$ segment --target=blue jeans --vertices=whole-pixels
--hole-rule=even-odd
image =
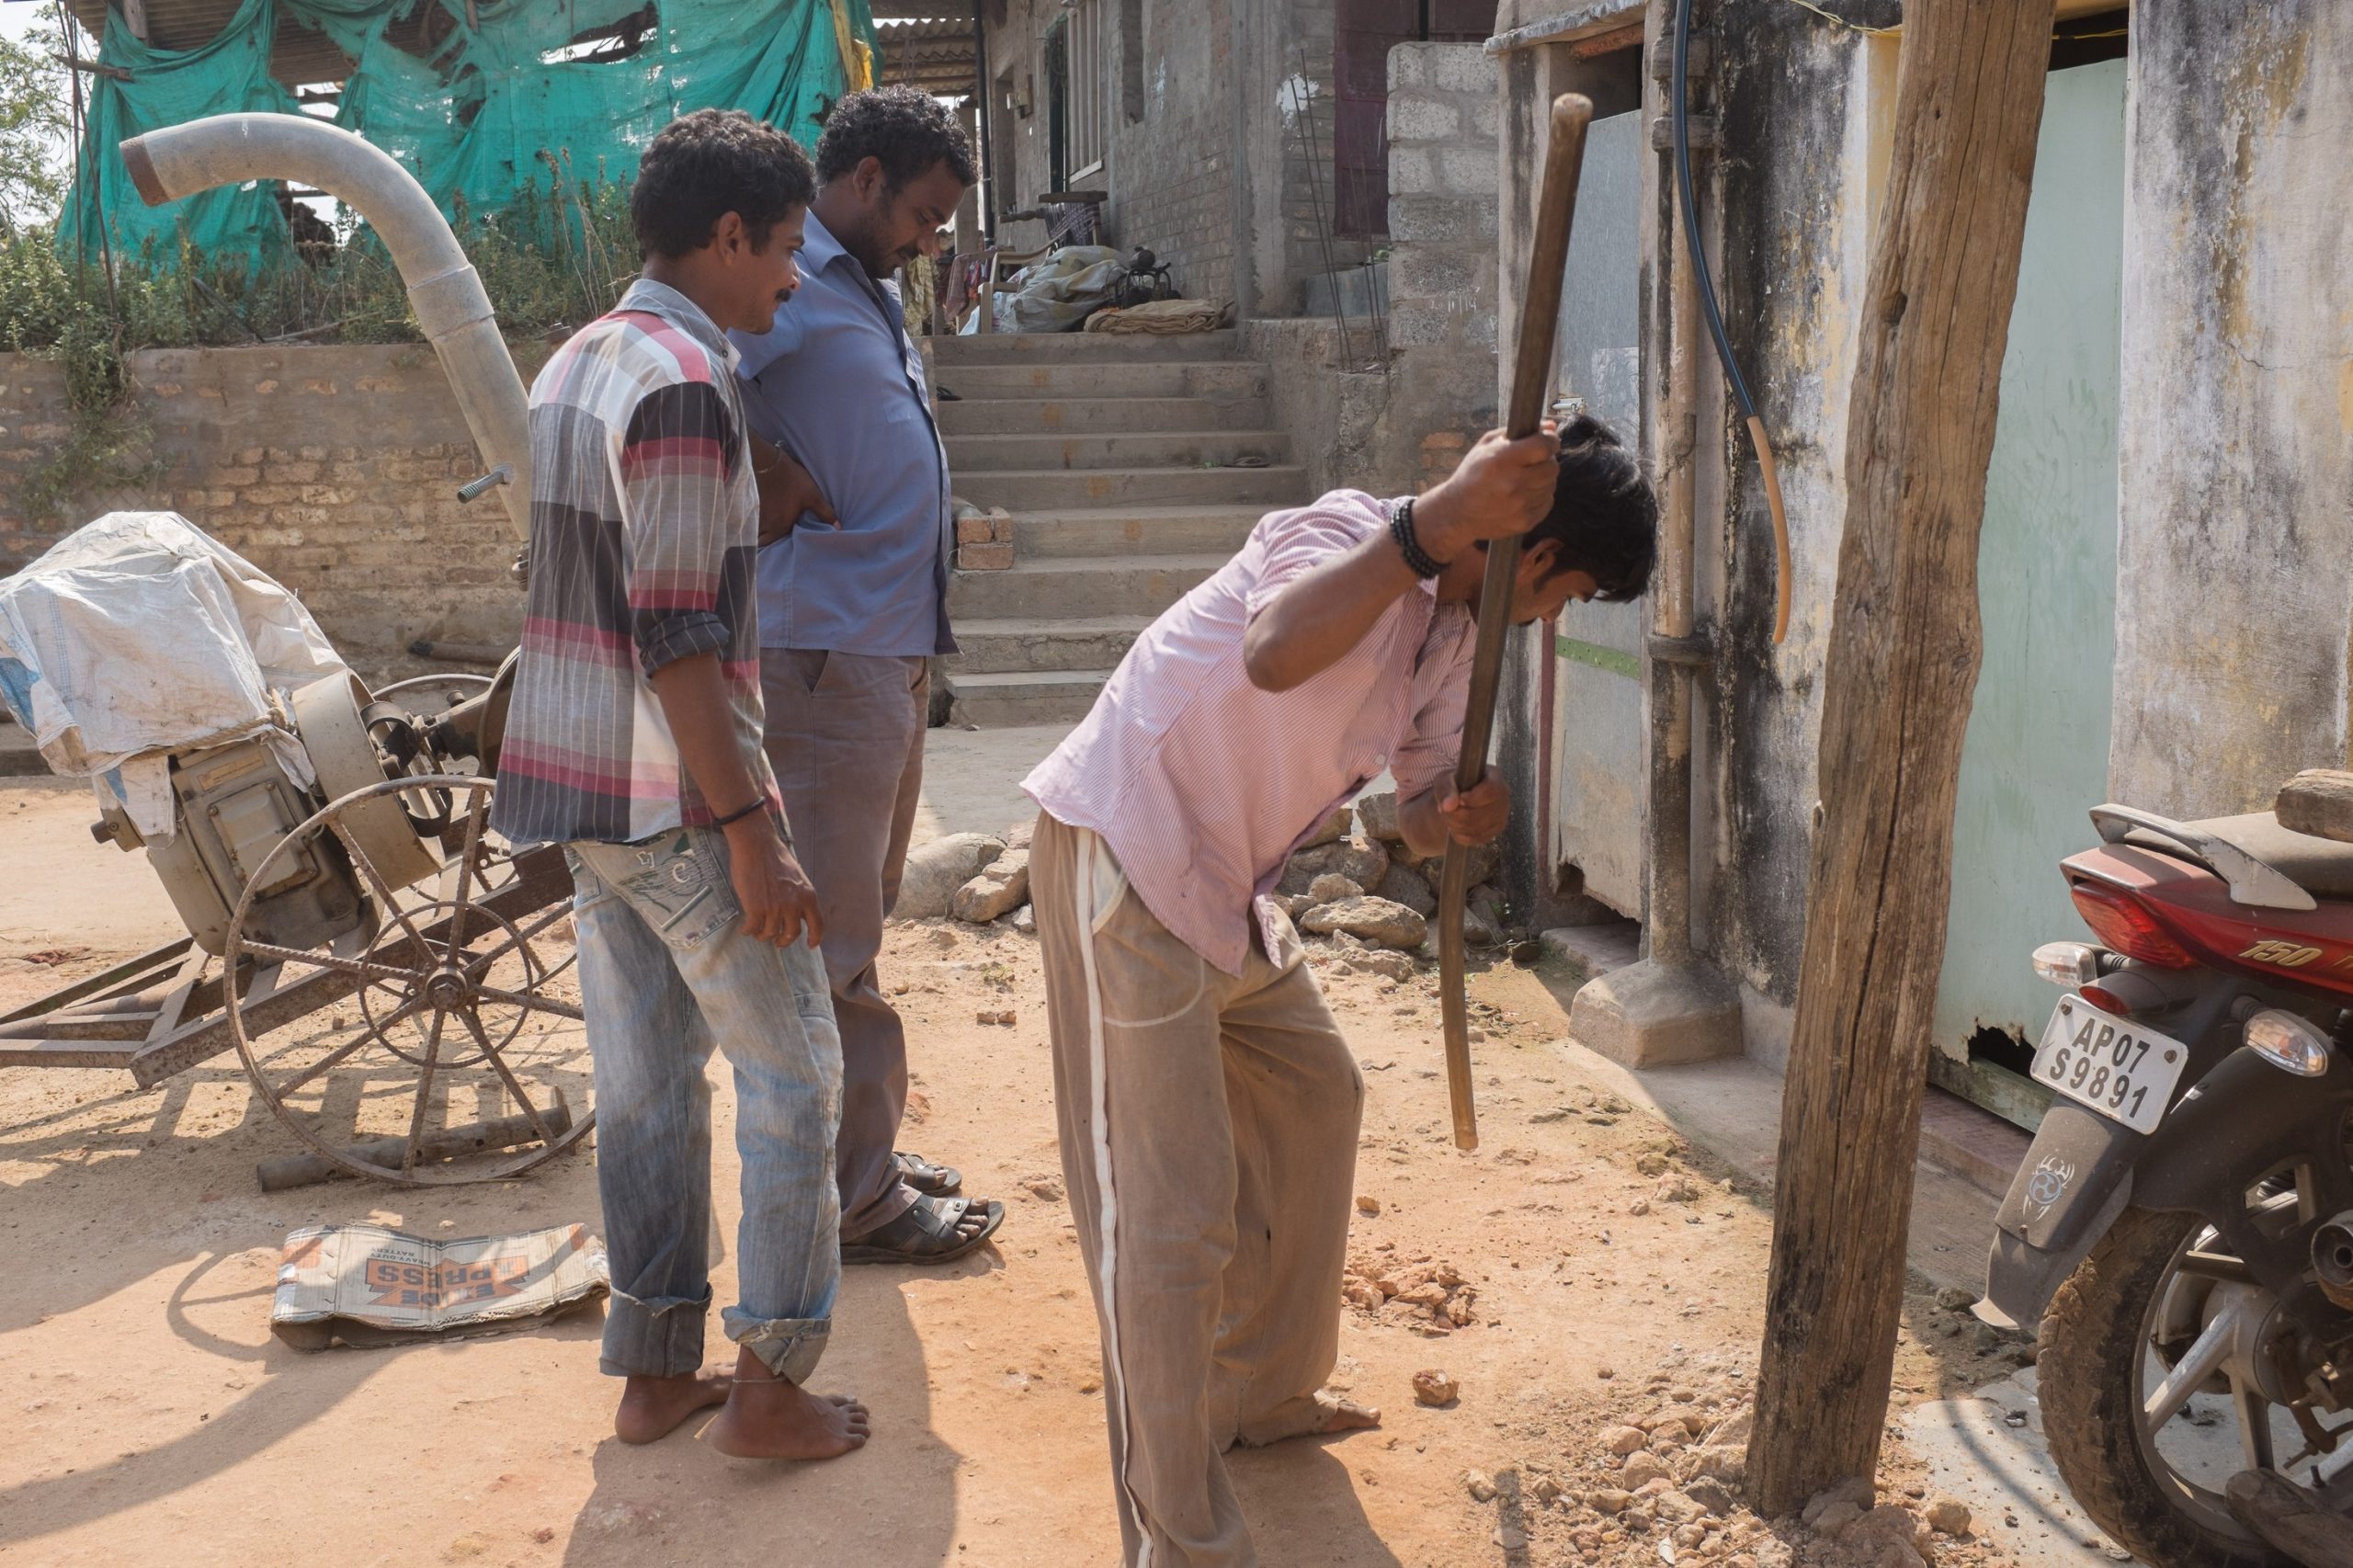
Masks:
[[[803,942],[781,949],[744,936],[722,835],[690,827],[637,844],[574,843],[565,847],[575,881],[580,983],[595,1074],[598,1176],[612,1283],[600,1365],[608,1375],[684,1376],[701,1366],[709,1284],[710,1090],[704,1068],[715,1043],[733,1068],[742,1201],[736,1249],[740,1304],[722,1314],[728,1337],[753,1350],[777,1376],[802,1383],[822,1356],[839,1282],[838,1200],[833,1161],[842,1098],[842,1059],[822,958]]]

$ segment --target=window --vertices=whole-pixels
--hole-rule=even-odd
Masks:
[[[1067,107],[1064,113],[1065,159],[1063,167],[1071,182],[1104,167],[1108,114],[1108,56],[1103,18],[1104,0],[1064,0],[1068,7],[1066,39],[1066,69]]]

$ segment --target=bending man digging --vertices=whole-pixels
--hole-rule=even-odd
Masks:
[[[1128,653],[1087,719],[1024,784],[1042,808],[1032,855],[1033,900],[1046,974],[1063,1164],[1103,1339],[1107,1415],[1126,1562],[1175,1567],[1256,1562],[1221,1456],[1228,1447],[1375,1426],[1380,1418],[1322,1390],[1334,1365],[1363,1081],[1284,915],[1268,896],[1301,841],[1386,768],[1396,777],[1402,834],[1423,855],[1493,840],[1506,824],[1509,794],[1495,773],[1460,796],[1451,788],[1479,613],[1544,619],[1573,598],[1631,599],[1643,591],[1654,559],[1655,503],[1635,460],[1599,424],[1581,419],[1560,437],[1483,437],[1454,475],[1416,501],[1382,502],[1349,490],[1262,519],[1240,553],[1154,623]],[[1511,605],[1482,605],[1485,540],[1525,535]]]

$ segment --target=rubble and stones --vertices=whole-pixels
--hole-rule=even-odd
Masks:
[[[973,924],[988,924],[1028,903],[1029,885],[1029,851],[1008,848],[957,891],[951,902],[950,912],[956,918]]]
[[[1004,838],[981,833],[960,833],[943,836],[909,853],[892,917],[902,920],[929,919],[947,915],[959,891],[1007,850]]]
[[[1443,1370],[1427,1369],[1413,1374],[1411,1384],[1416,1403],[1421,1405],[1434,1408],[1445,1406],[1459,1399],[1460,1390],[1458,1381]]]
[[[1420,947],[1428,932],[1427,922],[1410,908],[1378,897],[1362,896],[1316,906],[1299,919],[1301,929],[1316,935],[1341,932],[1395,949],[1406,950]]]

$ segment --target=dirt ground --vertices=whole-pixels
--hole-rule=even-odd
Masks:
[[[1008,929],[931,924],[894,927],[881,965],[908,1017],[918,1088],[905,1145],[963,1168],[968,1190],[1008,1200],[1001,1244],[947,1269],[849,1269],[818,1388],[857,1392],[874,1410],[875,1441],[850,1459],[805,1469],[725,1460],[686,1430],[641,1449],[608,1436],[617,1385],[596,1370],[596,1312],[503,1337],[391,1350],[299,1352],[272,1339],[267,1323],[281,1239],[298,1224],[366,1220],[449,1237],[599,1219],[591,1155],[508,1183],[415,1195],[348,1182],[260,1195],[253,1165],[292,1142],[253,1101],[231,1055],[141,1092],[121,1073],[0,1069],[0,1563],[357,1563],[1112,1564],[1117,1559],[1094,1324],[1059,1176],[1035,942]],[[1904,1562],[1749,1519],[1629,1527],[1652,1503],[1608,1514],[1625,1463],[1606,1447],[1627,1426],[1679,1476],[1701,1439],[1745,1403],[1761,1312],[1770,1200],[1613,1094],[1564,1039],[1567,985],[1506,964],[1475,975],[1483,1148],[1469,1155],[1449,1146],[1434,977],[1355,973],[1329,951],[1316,960],[1366,1073],[1368,1097],[1338,1386],[1385,1413],[1381,1431],[1235,1455],[1234,1477],[1266,1563],[1359,1567],[1706,1561]],[[175,929],[145,868],[86,839],[82,794],[46,782],[0,792],[0,1012]],[[1971,1389],[2015,1364],[2021,1350],[1927,1299],[1914,1294],[1896,1377],[1904,1403]],[[717,1300],[732,1299],[735,1165],[725,1082],[717,1096]],[[1891,1439],[1880,1501],[1933,1496],[1937,1482]],[[952,763],[986,812],[1011,801],[1010,780],[970,756]],[[1918,1545],[1948,1565],[2003,1561],[1992,1547],[1923,1533]],[[1421,1370],[1444,1371],[1461,1391],[1444,1408],[1418,1406],[1411,1384]]]

